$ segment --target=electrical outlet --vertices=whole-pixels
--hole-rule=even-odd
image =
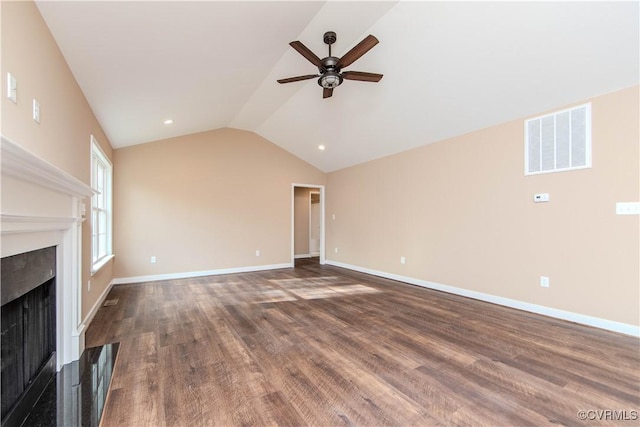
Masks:
[[[401,256],[400,258],[400,262],[401,264],[405,264],[406,262],[406,260],[404,256]]]
[[[92,291],[91,290],[91,280],[88,280],[87,285],[88,292]]]
[[[542,287],[549,288],[549,277],[544,276],[540,276],[540,286]]]
[[[337,254],[339,252],[337,247],[335,247],[334,252]]]
[[[260,255],[260,250],[256,250],[255,253],[256,257],[259,257]]]
[[[157,263],[157,259],[156,256],[151,256],[150,260],[151,264],[155,264]]]

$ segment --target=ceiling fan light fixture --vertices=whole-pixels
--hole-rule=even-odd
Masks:
[[[340,85],[343,81],[342,76],[338,73],[334,71],[327,71],[319,78],[318,83],[321,86],[326,89],[332,89]]]

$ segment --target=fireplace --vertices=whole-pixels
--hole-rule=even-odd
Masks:
[[[55,372],[56,334],[56,247],[50,247],[2,258],[0,272],[1,294],[1,410],[2,426],[20,426],[26,415],[43,391]]]
[[[2,271],[3,288],[5,283],[5,270],[4,259],[43,249],[48,251],[47,259],[51,262],[50,266],[35,270],[41,279],[39,285],[46,284],[44,289],[37,291],[43,293],[52,305],[47,318],[54,318],[49,322],[55,325],[52,341],[54,351],[51,363],[57,372],[65,365],[78,360],[84,349],[84,332],[87,325],[82,312],[82,243],[83,201],[93,195],[93,190],[86,184],[42,159],[2,135],[0,147],[1,198],[0,225],[1,239],[0,256],[3,260]],[[26,293],[2,290],[2,304]],[[3,340],[3,368],[5,363],[4,344]],[[14,298],[8,298],[11,293]],[[41,351],[47,352],[50,348]]]

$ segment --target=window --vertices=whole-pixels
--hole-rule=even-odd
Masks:
[[[591,104],[586,104],[574,108],[557,112],[525,121],[525,175],[587,168],[591,167]]]
[[[92,238],[92,271],[95,272],[101,267],[111,258],[112,252],[112,165],[101,149],[95,138],[91,135],[91,183],[92,187],[96,193],[92,198],[92,211],[91,216]]]

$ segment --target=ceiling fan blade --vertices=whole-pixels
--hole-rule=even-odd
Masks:
[[[331,97],[333,92],[333,88],[324,88],[323,91],[323,99],[326,98]]]
[[[378,39],[372,35],[369,35],[358,44],[340,58],[337,67],[342,68],[346,67],[354,62],[362,56],[377,44],[379,43]]]
[[[318,75],[303,75],[305,76],[300,76],[282,79],[277,80],[277,82],[281,84],[295,82],[299,81],[306,80],[318,77]]]
[[[354,80],[372,82],[378,82],[382,79],[383,75],[381,74],[364,72],[354,71],[346,71],[341,74],[344,79],[350,80]]]
[[[317,67],[322,68],[322,64],[321,59],[302,43],[299,41],[294,41],[289,43],[291,47],[292,47],[297,51],[309,61]]]

